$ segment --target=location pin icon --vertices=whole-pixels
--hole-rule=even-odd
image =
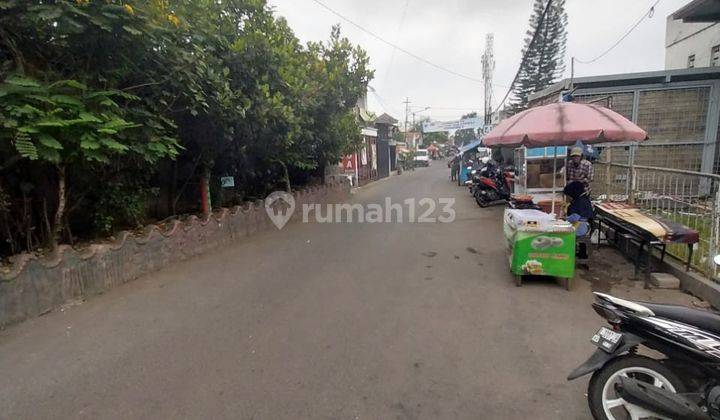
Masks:
[[[292,216],[295,209],[295,201],[292,194],[282,191],[275,191],[266,197],[264,204],[268,216],[278,229],[282,229]]]

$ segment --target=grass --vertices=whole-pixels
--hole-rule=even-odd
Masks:
[[[710,244],[712,228],[712,216],[708,214],[695,214],[688,212],[673,212],[666,209],[659,209],[650,212],[667,220],[682,224],[694,230],[698,231],[700,239],[698,243],[694,245],[693,257],[691,262],[691,266],[709,276],[707,259],[714,257],[710,255]],[[668,244],[667,249],[668,254],[679,259],[684,263],[688,257],[688,248],[686,244]]]

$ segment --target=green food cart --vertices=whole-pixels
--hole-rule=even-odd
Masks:
[[[510,270],[515,276],[517,286],[521,286],[524,275],[540,275],[557,277],[563,282],[566,289],[570,289],[575,267],[575,232],[572,224],[562,220],[556,220],[552,215],[536,210],[505,209],[504,218],[504,234],[508,255]]]

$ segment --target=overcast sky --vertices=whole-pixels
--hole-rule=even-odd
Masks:
[[[481,80],[481,57],[487,33],[494,33],[496,70],[494,76],[494,106],[504,95],[520,62],[523,39],[534,0],[319,0],[339,13],[390,42],[428,60]],[[344,35],[368,51],[375,77],[371,84],[377,93],[368,95],[369,109],[377,113],[387,112],[400,120],[404,118],[404,99],[409,96],[413,111],[429,106],[430,110],[418,114],[441,120],[454,119],[472,110],[482,113],[483,99],[482,85],[439,70],[385,44],[343,20],[311,0],[267,0],[279,16],[285,17],[301,41],[318,41],[328,39],[332,24],[341,23]],[[583,60],[592,59],[610,47],[648,10],[655,0],[565,0],[568,17],[567,76],[570,71],[570,56]],[[660,70],[664,67],[664,38],[666,17],[690,0],[661,0],[652,18],[644,20],[620,45],[600,60],[590,65],[576,64],[575,75],[582,76]]]

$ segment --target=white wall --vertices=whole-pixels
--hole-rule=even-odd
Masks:
[[[668,16],[666,26],[665,53],[665,69],[680,69],[687,68],[688,57],[693,54],[695,55],[695,63],[694,67],[710,67],[711,48],[716,45],[720,45],[720,23],[685,23],[680,20],[674,20],[672,16]]]

